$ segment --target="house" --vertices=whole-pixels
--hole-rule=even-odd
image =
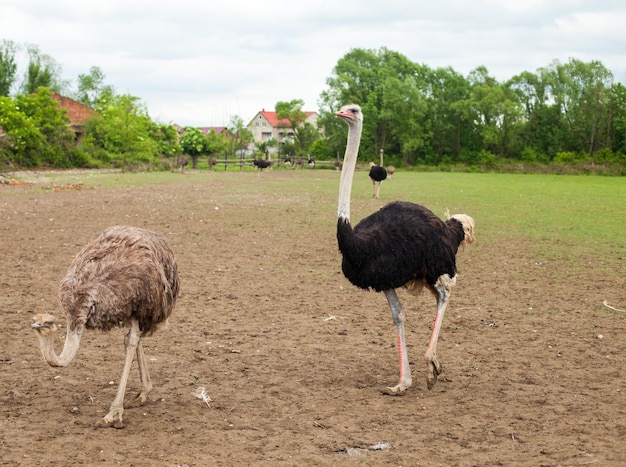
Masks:
[[[276,112],[263,109],[250,121],[247,127],[251,132],[255,143],[260,143],[274,139],[280,143],[286,140],[293,141],[294,133],[290,123],[287,119],[283,119],[279,120]],[[319,116],[316,112],[307,111],[305,121],[310,123],[317,128],[317,120]]]
[[[59,103],[59,107],[65,110],[67,116],[70,121],[69,127],[76,133],[77,140],[81,138],[83,131],[84,124],[86,120],[97,115],[97,112],[91,108],[79,102],[67,97],[63,96],[58,93],[53,91],[51,97]]]

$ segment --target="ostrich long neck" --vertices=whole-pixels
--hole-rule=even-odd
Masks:
[[[340,180],[338,208],[338,217],[343,218],[349,221],[350,217],[350,206],[351,188],[357,160],[362,130],[362,124],[359,120],[349,125],[349,129],[346,148]]]
[[[45,336],[38,334],[41,351],[45,360],[50,366],[59,367],[67,366],[73,359],[79,347],[83,327],[81,326],[74,330],[70,330],[68,322],[68,328],[63,349],[61,354],[57,355],[54,348],[55,333]]]

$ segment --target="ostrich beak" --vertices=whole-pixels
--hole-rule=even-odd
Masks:
[[[56,328],[55,318],[53,316],[44,314],[39,314],[33,317],[33,323],[31,324],[31,328],[36,329],[51,329]]]

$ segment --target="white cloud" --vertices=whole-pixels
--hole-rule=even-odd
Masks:
[[[621,31],[626,19],[626,5],[620,0],[512,0],[505,2],[494,0],[441,0],[424,4],[410,0],[364,0],[301,2],[270,0],[263,2],[239,0],[217,3],[182,0],[171,2],[157,0],[90,2],[74,0],[4,0],[0,5],[0,38],[37,45],[42,52],[50,55],[62,66],[65,79],[73,81],[92,66],[99,66],[116,90],[140,97],[148,107],[152,117],[160,121],[202,126],[227,124],[233,114],[240,115],[246,121],[262,108],[271,109],[278,100],[304,99],[307,109],[314,109],[336,62],[352,48],[388,48],[403,54],[413,61],[433,67],[451,67],[464,75],[482,64],[499,80],[549,65],[554,59],[567,61],[571,56],[582,60],[599,60],[621,81],[626,81],[626,35]]]

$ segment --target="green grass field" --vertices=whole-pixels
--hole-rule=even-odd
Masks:
[[[479,241],[498,244],[513,240],[525,240],[532,243],[537,252],[552,259],[581,257],[624,268],[626,252],[626,179],[618,177],[549,175],[399,172],[383,184],[380,200],[372,200],[372,185],[364,169],[355,174],[352,199],[352,217],[355,222],[387,202],[394,200],[405,200],[425,205],[443,218],[446,208],[452,213],[463,212],[475,217]],[[208,183],[225,184],[228,193],[255,194],[262,196],[299,197],[304,196],[315,201],[306,208],[323,215],[334,212],[339,176],[337,171],[304,169],[292,170],[269,170],[258,176],[252,171],[209,172],[205,171],[131,173],[79,171],[38,173],[39,181],[55,184],[82,183],[88,188],[106,189],[125,186]]]

